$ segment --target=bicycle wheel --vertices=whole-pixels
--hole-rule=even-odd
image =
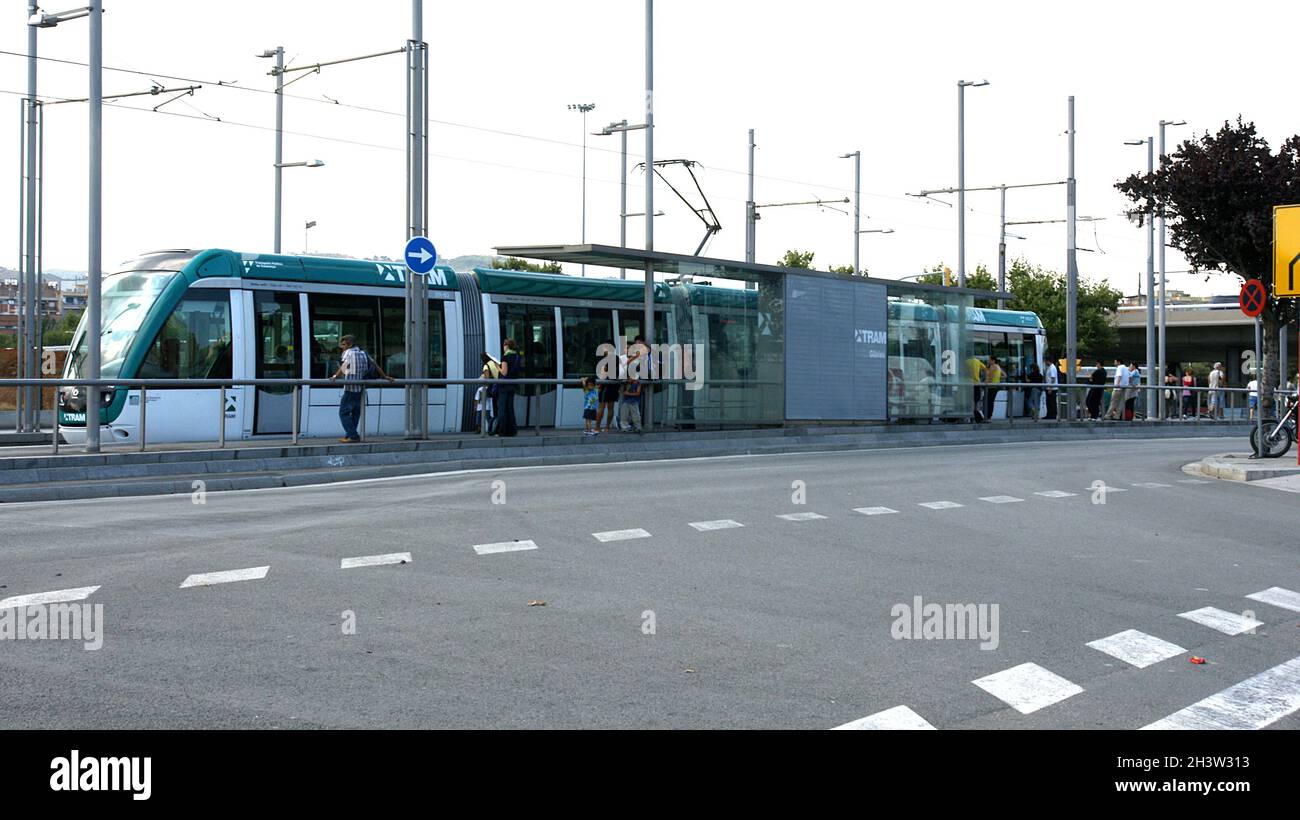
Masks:
[[[1277,420],[1266,420],[1263,424],[1265,447],[1262,451],[1259,445],[1257,428],[1252,429],[1250,435],[1252,450],[1266,458],[1279,458],[1288,452],[1294,440],[1294,434],[1288,425],[1282,425],[1279,429]]]

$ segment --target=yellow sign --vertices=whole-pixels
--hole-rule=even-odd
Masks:
[[[1300,205],[1274,206],[1273,217],[1273,280],[1275,297],[1300,297]]]

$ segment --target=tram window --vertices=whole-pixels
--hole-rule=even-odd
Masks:
[[[710,379],[722,381],[746,381],[752,378],[751,371],[755,357],[754,343],[757,336],[757,322],[754,314],[709,311],[706,315],[709,329],[709,349]]]
[[[355,336],[357,345],[368,353],[374,353],[379,336],[378,300],[372,297],[361,297],[338,294],[310,294],[309,301],[311,324],[311,377],[318,379],[327,378],[338,370],[341,362],[340,338],[344,335]]]
[[[189,289],[150,345],[141,369],[141,378],[201,378],[227,379],[232,377],[231,320],[229,291],[217,289]]]
[[[556,366],[554,309],[549,306],[504,303],[499,306],[499,319],[502,341],[513,338],[523,359],[523,372],[521,376],[525,378],[555,378]],[[554,388],[542,386],[540,392],[548,392]]]
[[[301,376],[301,353],[299,341],[298,296],[293,293],[277,293],[258,290],[254,294],[255,304],[256,336],[257,352],[256,356],[257,378],[297,378]]]
[[[564,362],[563,374],[565,378],[575,378],[585,376],[594,376],[599,358],[597,351],[600,345],[613,342],[613,319],[611,310],[561,307],[561,315],[563,334]]]
[[[376,354],[384,371],[395,378],[406,377],[405,326],[405,306],[403,301],[395,298],[381,298],[382,322],[382,345]],[[445,321],[442,302],[435,300],[429,304],[429,378],[446,378],[445,334]]]

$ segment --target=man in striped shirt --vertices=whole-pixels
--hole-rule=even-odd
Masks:
[[[358,429],[364,392],[364,386],[358,382],[364,381],[368,375],[393,381],[368,355],[364,350],[356,345],[354,335],[343,335],[340,340],[342,356],[338,370],[330,378],[333,382],[341,376],[344,380],[344,385],[340,400],[339,416],[345,435],[338,440],[343,443],[360,442]]]

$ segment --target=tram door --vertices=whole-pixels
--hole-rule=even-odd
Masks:
[[[258,290],[254,292],[255,352],[255,379],[301,378],[303,372],[300,339],[299,300],[298,294]],[[254,435],[292,433],[293,396],[291,387],[257,387],[255,395]]]
[[[523,359],[522,378],[558,379],[556,340],[556,312],[553,306],[510,303],[501,303],[499,307],[499,315],[501,339],[513,339]],[[555,427],[556,417],[557,389],[554,385],[520,386],[515,395],[515,413],[517,425],[522,428],[536,425]]]

